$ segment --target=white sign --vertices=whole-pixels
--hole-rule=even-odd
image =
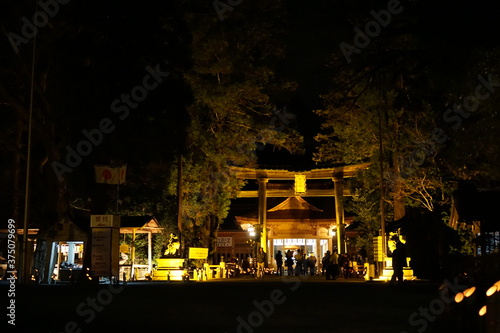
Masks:
[[[114,227],[119,228],[120,226],[120,216],[112,215],[91,215],[91,226],[92,228],[101,227]]]
[[[118,255],[119,229],[115,228],[92,228],[91,269],[91,276],[108,276],[115,275],[114,273],[118,272],[118,261],[119,253]]]
[[[233,245],[233,238],[231,237],[217,237],[217,247],[232,247]]]

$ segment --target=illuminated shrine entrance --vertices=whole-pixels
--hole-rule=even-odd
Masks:
[[[295,253],[300,249],[303,254],[308,255],[312,253],[316,256],[319,261],[328,250],[332,251],[337,246],[337,231],[338,225],[333,211],[326,212],[314,206],[298,195],[286,199],[266,212],[267,242],[267,250],[269,263],[274,263],[274,257],[278,250],[281,250],[283,255],[289,250]],[[253,226],[258,227],[259,221],[255,213],[242,216],[236,216],[237,223],[245,230]],[[352,217],[344,217],[345,224],[350,224],[352,221]]]
[[[289,238],[285,239],[272,239],[272,246],[274,255],[280,249],[283,255],[289,250],[295,252],[300,249],[302,253],[310,254],[314,253],[317,258],[321,258],[327,250],[331,249],[331,244],[330,239],[326,238],[317,240],[318,239],[308,239]]]
[[[355,177],[357,172],[369,168],[369,163],[350,165],[330,168],[301,171],[231,167],[237,178],[244,180],[256,180],[258,184],[258,190],[243,190],[238,193],[238,198],[258,198],[257,215],[237,216],[235,221],[245,230],[251,227],[260,231],[260,240],[259,244],[268,254],[268,258],[272,258],[279,248],[285,250],[287,246],[296,249],[302,248],[307,252],[314,252],[317,257],[321,256],[328,250],[334,250],[334,244],[339,253],[346,253],[345,227],[353,220],[344,216],[344,196],[351,194],[343,188],[344,178]],[[330,215],[306,202],[302,197],[333,197],[331,204],[334,208],[334,213]],[[267,198],[288,198],[276,207],[267,210]]]

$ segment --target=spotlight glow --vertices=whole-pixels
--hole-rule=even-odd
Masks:
[[[479,311],[479,316],[482,316],[486,314],[487,310],[487,306],[485,304]]]
[[[477,287],[472,287],[467,289],[463,292],[465,297],[469,297],[475,292],[476,288]]]
[[[464,298],[464,294],[461,292],[459,293],[457,293],[454,298],[454,299],[456,303],[460,303]]]
[[[494,294],[498,291],[498,287],[495,285],[494,285],[488,289],[486,293],[486,297],[487,295],[488,297],[493,295]]]

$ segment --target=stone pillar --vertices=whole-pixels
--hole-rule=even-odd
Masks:
[[[136,230],[137,229],[133,228],[132,237],[131,256],[131,265],[130,278],[133,282],[135,279],[135,248]]]
[[[75,243],[73,242],[67,242],[68,246],[68,258],[67,262],[72,265],[74,264],[75,250]]]
[[[346,253],[345,242],[344,210],[343,199],[343,176],[337,176],[333,178],[334,183],[335,201],[335,207],[337,227],[336,231],[337,239],[337,243],[338,253]]]
[[[261,234],[260,245],[267,254],[267,223],[266,219],[267,215],[267,192],[266,185],[269,179],[265,178],[259,178],[258,181],[259,186],[258,191],[258,215],[259,225],[261,229]]]
[[[51,283],[51,278],[54,272],[55,266],[57,262],[57,242],[49,241],[48,242],[48,251],[45,270],[45,276],[43,282],[50,283]]]
[[[269,251],[267,254],[269,268],[275,267],[274,264],[274,259],[275,251],[273,241],[273,239],[268,240],[270,241]]]

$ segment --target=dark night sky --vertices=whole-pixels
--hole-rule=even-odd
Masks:
[[[66,98],[70,101],[54,121],[61,125],[55,130],[70,134],[72,145],[81,140],[81,130],[93,127],[104,116],[114,116],[110,110],[111,101],[124,92],[128,92],[143,79],[146,65],[162,64],[168,70],[180,68],[179,73],[174,70],[164,85],[150,94],[147,100],[134,110],[126,121],[119,122],[115,134],[106,137],[102,145],[84,162],[84,166],[75,170],[75,178],[91,181],[91,177],[85,176],[94,162],[105,163],[111,154],[118,160],[129,161],[131,167],[142,168],[159,145],[166,150],[165,159],[174,154],[177,148],[168,144],[179,137],[187,121],[184,109],[191,100],[190,92],[182,82],[182,70],[190,67],[190,52],[186,47],[190,32],[177,16],[176,6],[180,1],[113,1],[107,2],[74,0],[65,5],[61,5],[57,14],[50,22],[59,29],[48,26],[39,30],[39,59],[48,59],[37,64],[41,69],[50,68],[52,75],[46,83],[50,85],[53,79],[63,83],[58,96],[48,96],[56,100]],[[298,90],[278,103],[296,117],[287,126],[296,129],[304,135],[306,154],[302,156],[294,155],[268,147],[258,153],[260,163],[267,167],[306,169],[317,167],[311,159],[316,144],[313,138],[320,130],[321,120],[310,111],[324,107],[320,95],[328,91],[335,70],[325,65],[334,58],[343,58],[338,44],[343,41],[352,43],[355,26],[363,27],[365,23],[373,19],[368,12],[386,8],[388,1],[355,2],[344,4],[324,0],[306,4],[302,0],[287,1],[288,34],[286,56],[277,70],[278,74],[298,82]],[[380,39],[394,32],[401,22],[415,20],[414,24],[408,26],[408,32],[419,37],[421,43],[434,58],[430,57],[433,66],[452,81],[461,74],[470,54],[477,49],[498,46],[500,39],[499,12],[495,1],[407,1],[400,2],[404,9],[382,32]],[[22,26],[21,17],[32,15],[34,10],[30,1],[19,1],[0,16],[5,31],[19,32]],[[5,38],[0,46],[6,51],[2,54],[3,82],[10,82],[9,68],[30,62],[30,45],[22,45],[20,53],[15,56]],[[367,52],[378,42],[376,37],[362,53]],[[47,49],[43,48],[47,40],[57,40]],[[26,97],[26,84],[22,81],[19,85]],[[209,15],[217,15],[208,2]],[[0,161],[4,165],[9,165],[5,154]],[[160,29],[164,24],[170,27],[167,32]],[[238,13],[244,9],[243,5],[233,10]],[[151,118],[145,117],[146,112],[151,112]],[[37,146],[33,154],[38,158]],[[181,126],[176,122],[182,117]]]

